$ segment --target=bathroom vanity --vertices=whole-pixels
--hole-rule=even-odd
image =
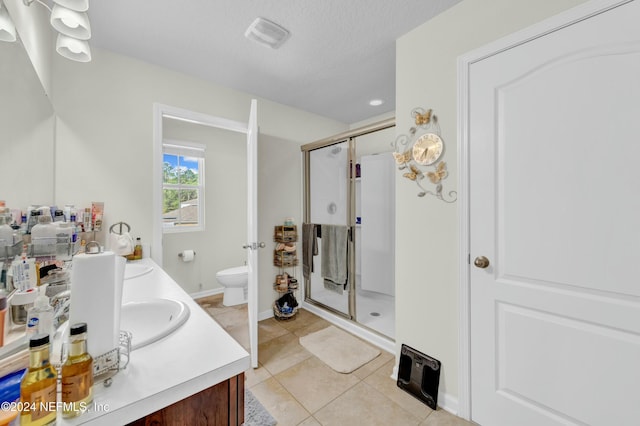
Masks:
[[[240,425],[244,420],[244,371],[250,367],[250,355],[203,310],[156,264],[150,259],[144,259],[135,263],[151,267],[150,272],[124,281],[123,303],[159,298],[183,301],[189,308],[190,314],[186,322],[166,337],[131,352],[129,365],[114,376],[109,388],[100,383],[94,386],[94,399],[89,411],[74,419],[63,419],[58,415],[57,425],[124,425],[179,424]]]

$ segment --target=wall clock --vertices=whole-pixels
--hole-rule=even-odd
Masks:
[[[448,175],[446,164],[442,159],[445,149],[444,142],[440,134],[440,128],[437,117],[430,109],[415,108],[411,113],[416,125],[411,127],[408,134],[400,134],[392,144],[394,148],[394,157],[399,170],[405,171],[402,176],[416,183],[419,188],[418,197],[423,197],[428,194],[433,195],[437,198],[450,204],[457,200],[457,191],[449,191],[447,195],[443,194],[443,181]],[[427,182],[435,185],[434,191],[429,190]]]
[[[412,154],[415,161],[417,163],[424,166],[429,166],[436,162],[442,155],[444,146],[442,139],[436,133],[425,133],[417,139],[412,148]]]

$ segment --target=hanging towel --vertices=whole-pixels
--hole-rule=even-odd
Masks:
[[[312,223],[303,223],[302,257],[303,259],[303,275],[305,279],[309,279],[312,272],[314,272],[313,257],[318,254],[317,233],[317,226]]]
[[[346,286],[343,284],[338,284],[330,280],[325,278],[324,281],[324,288],[328,290],[336,293],[342,295],[344,292]]]
[[[322,246],[321,273],[325,281],[325,287],[332,285],[346,289],[348,264],[348,227],[341,225],[322,225]]]
[[[109,233],[109,245],[111,250],[117,255],[121,256],[125,256],[133,253],[134,249],[134,242],[132,236],[127,232],[123,232],[122,234],[114,233]]]

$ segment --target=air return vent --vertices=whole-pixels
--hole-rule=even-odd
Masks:
[[[277,24],[263,18],[257,17],[245,32],[245,37],[273,49],[277,49],[288,39],[290,35],[289,31]]]

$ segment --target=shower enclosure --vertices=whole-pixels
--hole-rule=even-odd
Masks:
[[[313,271],[305,281],[305,302],[321,308],[393,340],[395,336],[395,181],[396,172],[391,143],[395,139],[394,118],[376,124],[303,146],[305,173],[305,222],[315,224],[319,234],[317,239],[318,253],[313,259]],[[348,231],[346,260],[347,266],[346,282],[343,286],[327,285],[322,259],[322,229],[329,229],[329,225],[336,225]]]

